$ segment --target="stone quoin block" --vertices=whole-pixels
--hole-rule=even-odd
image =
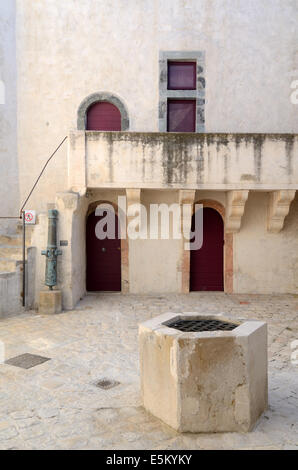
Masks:
[[[56,314],[61,313],[62,309],[62,300],[61,291],[59,290],[43,290],[45,291],[40,291],[39,298],[39,308],[38,310],[40,314]]]
[[[206,433],[235,431],[244,432],[251,431],[258,419],[267,407],[268,397],[267,370],[267,324],[259,321],[246,321],[241,324],[222,315],[205,315],[194,313],[166,313],[139,325],[139,337],[141,380],[141,390],[144,407],[155,416],[180,432]],[[214,331],[184,332],[163,324],[174,318],[190,320],[195,319],[215,319],[236,324],[232,331]]]

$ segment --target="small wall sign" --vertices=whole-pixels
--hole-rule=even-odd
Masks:
[[[25,210],[24,212],[25,224],[36,224],[36,211],[34,210]]]
[[[60,246],[68,246],[68,240],[60,240]]]

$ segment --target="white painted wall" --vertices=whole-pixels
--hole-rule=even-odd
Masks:
[[[72,127],[76,128],[77,110],[82,100],[91,93],[105,91],[118,95],[128,107],[131,131],[158,131],[159,74],[158,59],[160,50],[204,50],[206,54],[206,132],[279,132],[298,133],[298,108],[290,102],[291,81],[298,78],[298,0],[91,0],[16,0],[16,33],[17,63],[15,56],[14,0],[5,0],[0,3],[0,72],[6,85],[7,104],[0,106],[0,177],[1,215],[7,213],[14,214],[19,206],[19,200],[24,200],[47,158]],[[235,238],[235,292],[297,292],[297,201],[291,210],[284,232],[273,236],[265,232],[266,216],[266,194],[250,194],[241,231]],[[170,244],[165,250],[160,242],[157,248],[149,245],[145,260],[141,245],[131,252],[131,280],[136,290],[141,291],[140,265],[152,275],[148,289],[155,291],[163,281],[162,290],[174,290],[179,283],[175,269],[179,256],[177,247]],[[67,189],[67,149],[65,145],[58,153],[45,172],[27,208],[45,212],[48,203],[54,203],[56,193]],[[152,261],[154,253],[171,260],[169,266],[163,265],[161,272],[158,257]],[[20,199],[17,185],[18,167]],[[15,96],[17,87],[17,106]]]
[[[277,234],[271,234],[266,231],[267,215],[268,193],[258,193],[250,192],[246,205],[240,232],[234,235],[234,290],[238,293],[298,293],[298,197],[296,192],[296,198],[292,203],[282,231]]]
[[[148,293],[173,292],[179,292],[181,288],[181,270],[179,270],[179,264],[181,256],[181,241],[173,238],[173,234],[170,232],[170,239],[161,239],[161,232],[158,239],[149,239],[149,227],[152,222],[150,216],[150,204],[166,204],[170,206],[179,202],[178,195],[178,191],[153,191],[148,190],[142,191],[141,202],[145,207],[147,211],[148,229],[148,239],[144,240],[129,240],[129,269],[130,291],[137,294]],[[172,220],[170,217],[170,229],[172,226]]]
[[[2,89],[0,103],[0,217],[18,215],[19,203],[19,192],[18,171],[17,148],[16,85],[16,52],[15,29],[15,0],[1,0],[0,5],[0,85]],[[8,233],[12,231],[15,225],[15,221],[4,220],[0,219],[0,233],[4,232]]]
[[[119,95],[128,107],[132,131],[158,131],[158,55],[160,50],[206,50],[206,131],[251,132],[297,132],[298,118],[297,107],[290,102],[292,74],[298,69],[298,1],[288,0],[137,0],[80,0],[57,1],[53,0],[17,0],[18,88],[18,107],[20,177],[21,195],[26,194],[48,156],[70,128],[76,128],[76,112],[81,101],[88,95],[97,91],[107,91]],[[56,191],[65,190],[66,168],[66,148],[56,155],[43,177],[29,208],[42,208],[46,202],[53,202]]]

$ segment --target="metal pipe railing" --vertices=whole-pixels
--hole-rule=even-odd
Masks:
[[[31,190],[30,191],[19,212],[19,216],[0,216],[0,219],[22,219],[22,258],[23,256],[22,264],[23,268],[22,279],[23,297],[22,304],[24,308],[26,304],[26,272],[25,268],[26,262],[26,229],[25,216],[25,212],[24,208],[31,196],[38,183],[48,164],[67,139],[68,137],[67,135],[60,143],[48,159],[44,165]]]

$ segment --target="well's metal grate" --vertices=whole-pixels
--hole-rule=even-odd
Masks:
[[[163,323],[163,325],[185,332],[193,332],[212,331],[216,331],[221,330],[226,331],[230,331],[234,329],[240,325],[238,325],[230,322],[226,322],[221,320],[209,319],[172,319]]]

